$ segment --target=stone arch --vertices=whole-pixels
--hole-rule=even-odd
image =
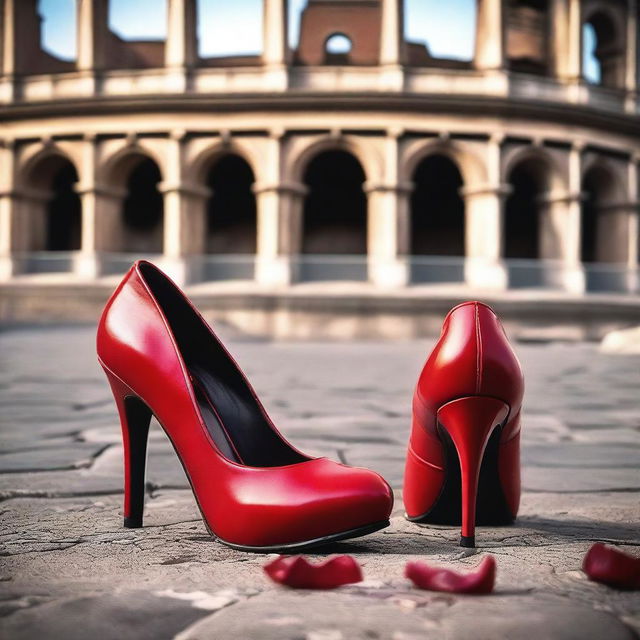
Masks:
[[[302,252],[314,254],[367,254],[367,197],[364,191],[366,172],[356,155],[342,148],[327,148],[317,153],[305,163],[305,170],[302,179],[307,191],[303,207],[302,234]]]
[[[116,150],[111,152],[109,156],[102,161],[98,167],[96,174],[98,183],[107,187],[117,189],[121,188],[130,168],[132,163],[135,164],[135,158],[142,156],[149,158],[156,164],[162,176],[166,175],[165,158],[154,149],[140,141],[136,140],[135,142],[131,142],[123,141],[122,145]]]
[[[465,205],[460,193],[463,183],[462,173],[452,154],[427,153],[416,166],[412,176],[410,251],[412,255],[441,255],[463,256],[465,252]]]
[[[465,185],[486,185],[488,178],[486,165],[474,151],[465,147],[464,143],[451,140],[444,140],[439,138],[411,142],[406,149],[400,160],[400,183],[409,184],[416,169],[420,163],[430,155],[440,155],[448,158],[457,166]]]
[[[216,163],[222,157],[232,154],[240,157],[247,163],[256,179],[259,180],[259,163],[251,147],[236,140],[232,140],[228,142],[218,141],[206,147],[199,151],[185,169],[185,175],[189,177],[196,185],[205,185],[207,174],[212,165]]]
[[[22,209],[23,232],[22,249],[34,251],[74,251],[80,249],[81,240],[82,210],[80,198],[76,191],[75,186],[79,178],[76,164],[66,152],[54,144],[45,144],[37,148],[20,163],[16,178],[16,185]]]
[[[204,182],[209,192],[206,205],[206,252],[216,254],[255,254],[257,239],[257,210],[254,190],[255,176],[251,166],[243,156],[229,151],[225,153],[215,155],[210,161]]]
[[[604,159],[596,159],[584,165],[581,183],[582,198],[581,203],[581,260],[587,263],[613,261],[608,240],[613,230],[610,226],[616,222],[604,219],[606,215],[624,202],[624,191],[618,172]]]
[[[295,184],[302,184],[307,167],[314,157],[325,151],[346,151],[356,158],[364,170],[365,178],[368,183],[381,182],[381,160],[375,148],[365,146],[356,138],[352,136],[325,136],[306,145],[300,150],[289,158],[285,166],[286,181]]]
[[[582,23],[583,34],[586,27],[591,26],[595,35],[595,48],[593,52],[599,66],[600,80],[596,83],[609,88],[624,88],[626,33],[623,11],[618,10],[612,3],[598,2],[593,2],[585,4]],[[583,67],[583,75],[587,52],[583,49],[582,53]]]
[[[544,173],[541,177],[547,192],[565,193],[567,186],[567,179],[564,170],[550,152],[542,146],[523,146],[514,149],[504,154],[502,174],[502,182],[507,183],[509,175],[516,166],[521,163],[530,160],[540,168]]]
[[[550,202],[555,198],[566,195],[566,183],[553,157],[546,150],[536,147],[526,147],[511,154],[506,158],[504,170],[504,182],[510,185],[511,190],[505,204],[504,243],[504,254],[506,258],[529,259],[537,259],[543,257],[546,237],[553,232],[544,214]]]
[[[142,145],[134,144],[126,146],[115,153],[100,167],[98,174],[109,191],[112,198],[116,200],[119,211],[119,250],[126,252],[145,253],[161,253],[163,248],[164,204],[160,186],[163,174],[157,155]]]
[[[485,160],[466,142],[445,138],[416,139],[405,145],[400,158],[399,182],[411,191],[409,233],[409,250],[410,254],[460,256],[466,255],[473,226],[468,218],[473,212],[462,197],[463,189],[486,188],[489,179]],[[462,265],[454,262],[438,264],[414,259],[411,276],[414,281],[431,280],[435,274],[448,280],[458,280],[462,278]],[[419,191],[421,182],[425,180],[432,185],[431,191],[422,198],[422,207]],[[427,169],[427,176],[418,176],[421,169]],[[437,199],[433,207],[434,197]]]
[[[324,47],[324,64],[331,65],[345,65],[350,64],[350,56],[353,46],[353,41],[349,35],[339,30],[337,30],[325,36]],[[338,48],[341,50],[332,50]]]

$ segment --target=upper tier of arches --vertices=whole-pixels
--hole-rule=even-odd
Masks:
[[[376,66],[391,62],[412,67],[474,68],[491,69],[499,67],[521,73],[575,80],[577,75],[591,83],[614,89],[630,89],[630,75],[638,75],[630,66],[635,64],[637,9],[635,1],[615,0],[466,0],[466,9],[460,12],[460,20],[472,23],[471,34],[475,34],[475,45],[470,53],[440,53],[436,43],[430,47],[429,34],[422,35],[407,27],[404,16],[427,16],[424,0],[380,0],[366,3],[346,0],[338,5],[308,0],[295,23],[299,25],[299,37],[291,38],[292,22],[287,17],[291,10],[287,0],[256,0],[255,23],[255,45],[244,45],[249,53],[213,54],[198,46],[204,39],[203,29],[223,31],[215,19],[217,7],[206,0],[166,0],[156,5],[167,14],[165,37],[144,40],[128,38],[114,31],[108,0],[79,0],[76,15],[67,16],[66,22],[77,21],[76,55],[66,59],[54,55],[43,45],[38,0],[5,0],[4,40],[16,43],[13,48],[6,46],[2,61],[3,75],[20,75],[62,73],[91,68],[102,72],[106,70],[199,67],[243,67],[275,63],[306,67],[329,66]]]

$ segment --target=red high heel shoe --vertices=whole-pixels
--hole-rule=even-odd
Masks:
[[[414,394],[412,428],[407,455],[403,495],[407,519],[421,523],[462,525],[460,546],[475,547],[475,525],[499,525],[512,523],[518,511],[520,496],[520,472],[519,455],[520,415],[524,386],[521,368],[496,315],[490,307],[478,302],[466,302],[452,309],[446,317],[440,338],[423,368]]]
[[[370,533],[388,525],[393,499],[390,487],[378,474],[365,469],[351,468],[324,458],[310,458],[291,446],[274,427],[242,372],[208,325],[174,283],[152,264],[141,260],[135,263],[109,300],[100,320],[97,337],[98,357],[110,383],[120,415],[124,444],[125,481],[124,524],[128,527],[142,527],[147,434],[153,413],[170,439],[184,467],[209,532],[225,544],[241,550],[268,552],[298,549]]]

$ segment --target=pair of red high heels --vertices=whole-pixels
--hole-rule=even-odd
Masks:
[[[372,471],[307,456],[290,445],[276,429],[241,370],[197,310],[172,281],[150,262],[140,261],[133,265],[106,305],[99,324],[97,339],[98,358],[106,373],[118,407],[124,442],[125,482],[124,524],[128,527],[142,527],[147,436],[152,414],[156,417],[172,443],[188,477],[209,533],[235,549],[264,552],[297,550],[324,543],[364,535],[387,526],[393,503],[392,489],[381,476]],[[474,546],[474,524],[509,524],[516,516],[519,500],[519,429],[523,382],[520,366],[493,311],[479,302],[468,302],[455,307],[446,318],[440,338],[420,376],[414,397],[412,430],[408,452],[403,496],[408,519],[422,523],[462,524],[461,546]]]

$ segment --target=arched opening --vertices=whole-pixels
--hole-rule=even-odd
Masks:
[[[32,212],[30,233],[32,250],[59,251],[74,251],[80,249],[81,239],[81,200],[74,188],[79,178],[75,166],[64,156],[56,154],[47,157],[36,163],[29,173],[26,184],[37,195],[33,200],[28,202]]]
[[[302,252],[309,254],[365,254],[367,249],[367,202],[363,187],[365,175],[360,163],[351,153],[339,150],[321,152],[310,162],[304,174],[304,181],[309,191],[305,199],[304,208],[302,243]]]
[[[606,12],[596,11],[583,24],[583,42],[582,59],[583,75],[588,82],[611,88],[621,88],[624,84],[624,56],[625,50],[624,39],[617,29],[612,19]]]
[[[325,59],[323,63],[337,65],[349,63],[349,55],[352,49],[352,42],[349,37],[342,33],[334,33],[327,38],[325,44]]]
[[[601,200],[601,172],[597,168],[593,168],[585,173],[582,183],[582,191],[583,197],[581,209],[581,261],[589,263],[598,261],[597,250],[598,224],[598,206]]]
[[[248,62],[251,58],[253,63],[257,63],[263,50],[263,0],[242,0],[241,4],[225,0],[197,0],[197,41],[200,63],[205,64],[218,62],[237,63]]]
[[[53,194],[47,204],[47,216],[45,250],[50,251],[72,251],[80,249],[81,241],[81,204],[79,196],[75,190],[75,185],[79,179],[75,168],[71,162],[65,160],[61,167],[54,173],[51,187]]]
[[[404,0],[404,34],[406,45],[406,54],[409,64],[420,66],[437,64],[442,65],[444,60],[460,63],[470,62],[473,58],[477,15],[476,0],[456,0],[452,2],[431,2],[423,0]]]
[[[254,174],[248,163],[237,154],[228,154],[216,160],[207,175],[206,182],[212,193],[207,203],[207,229],[206,252],[216,254],[254,254],[256,250],[256,201],[252,188],[254,181]]]
[[[294,64],[305,65],[374,65],[378,64],[380,55],[381,7],[378,1],[368,0],[328,1],[310,0],[289,0],[289,32]]]
[[[604,224],[603,216],[605,208],[615,203],[615,178],[606,167],[596,165],[586,171],[583,178],[581,188],[583,198],[581,204],[581,260],[586,263],[614,261],[610,251],[607,246],[607,237],[616,237],[614,226],[616,222],[615,215],[609,222],[609,226]]]
[[[632,221],[634,213],[623,205],[624,197],[615,167],[597,160],[584,174],[581,186],[582,195],[581,210],[581,259],[584,264],[587,290],[626,291],[633,290],[635,286],[635,273],[629,272],[630,244],[630,232],[635,226]]]
[[[413,255],[463,256],[465,252],[464,202],[460,195],[463,180],[457,165],[445,155],[435,154],[427,157],[419,163],[413,175],[414,189],[411,198],[411,248],[409,252]]]
[[[150,158],[142,154],[134,154],[122,161],[126,166],[122,167],[122,171],[126,192],[122,205],[122,220],[124,229],[122,249],[126,252],[162,253],[163,244],[163,198],[158,188],[158,184],[161,180],[161,174],[158,165]]]
[[[505,243],[504,254],[506,258],[535,259],[540,258],[540,237],[541,197],[548,189],[548,169],[545,162],[538,158],[529,158],[518,163],[509,173],[508,182],[511,188],[511,192],[507,199],[505,209]]]

